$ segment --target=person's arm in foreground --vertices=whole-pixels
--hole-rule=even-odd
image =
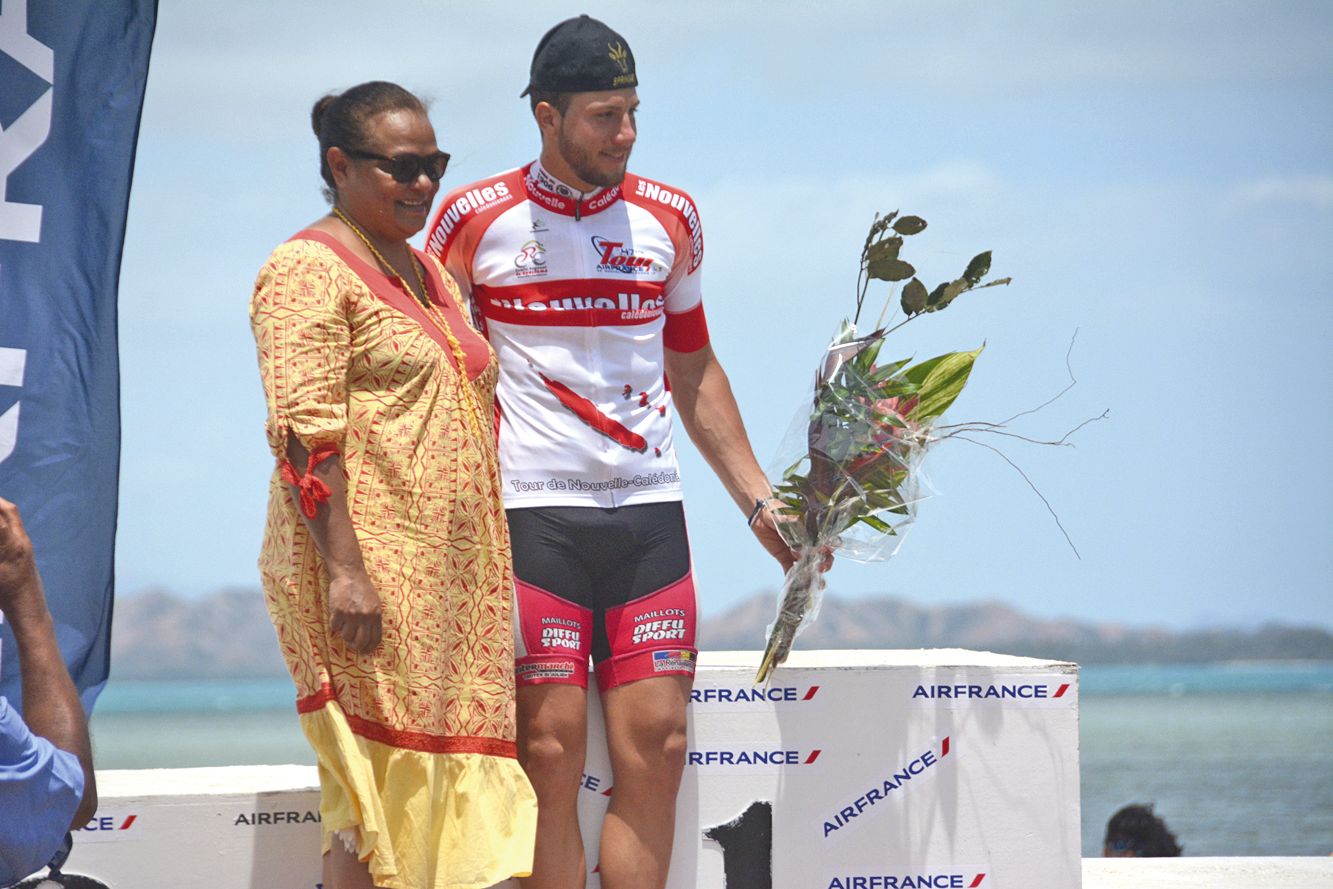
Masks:
[[[18,647],[25,722],[31,732],[77,757],[84,773],[84,791],[70,827],[75,830],[86,824],[97,809],[97,794],[87,722],[77,691],[63,662],[33,556],[32,546],[15,505],[0,497],[0,608],[11,625]]]
[[[772,495],[772,489],[751,448],[738,407],[726,374],[709,344],[693,352],[681,352],[665,349],[665,365],[675,409],[691,439],[742,512],[747,517],[754,513],[757,501],[767,501]],[[762,508],[751,527],[761,544],[787,571],[795,561],[794,554],[778,533],[771,509]]]
[[[331,631],[339,634],[353,651],[365,653],[380,645],[382,630],[379,595],[368,575],[348,508],[346,482],[340,456],[335,454],[308,469],[309,452],[294,435],[289,435],[286,449],[287,458],[298,473],[303,471],[321,481],[329,492],[327,499],[319,503],[316,514],[312,518],[303,506],[300,488],[289,483],[288,487],[321,556],[330,579],[328,595]]]

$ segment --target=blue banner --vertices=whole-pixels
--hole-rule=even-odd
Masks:
[[[156,0],[0,0],[0,496],[17,503],[33,542],[62,653],[89,712],[108,675],[120,440],[117,287],[132,170],[156,14]],[[16,705],[20,702],[17,654],[8,626],[0,626],[0,692]]]

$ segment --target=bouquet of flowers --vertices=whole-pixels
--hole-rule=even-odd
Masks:
[[[943,310],[964,292],[1010,283],[1009,277],[982,282],[991,267],[990,251],[974,256],[960,277],[928,290],[900,254],[905,239],[927,228],[924,218],[894,214],[874,218],[862,251],[855,316],[844,321],[828,347],[817,372],[811,408],[798,416],[789,439],[799,443],[773,487],[779,532],[797,554],[797,560],[784,579],[776,622],[769,628],[769,641],[755,682],[764,683],[787,656],[797,634],[817,616],[822,587],[821,566],[834,549],[863,562],[894,555],[919,501],[919,467],[929,446],[945,437],[934,430],[935,422],[962,392],[980,350],[949,353],[915,363],[910,359],[879,360],[886,336],[917,316]],[[888,330],[880,322],[867,334],[857,329],[870,281],[904,282],[899,302],[906,319]]]

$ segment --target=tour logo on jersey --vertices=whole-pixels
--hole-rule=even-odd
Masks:
[[[521,278],[543,276],[548,273],[545,246],[539,241],[532,239],[525,242],[513,259],[515,270],[515,276]]]
[[[595,235],[589,239],[597,258],[596,271],[635,275],[651,273],[661,267],[661,263],[652,257],[638,253],[631,247],[622,242],[611,240]]]

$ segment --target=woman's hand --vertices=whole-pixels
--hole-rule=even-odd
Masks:
[[[370,652],[380,644],[382,636],[381,605],[379,596],[368,576],[363,572],[354,572],[333,577],[329,587],[330,631],[341,636],[351,650],[360,653]]]

